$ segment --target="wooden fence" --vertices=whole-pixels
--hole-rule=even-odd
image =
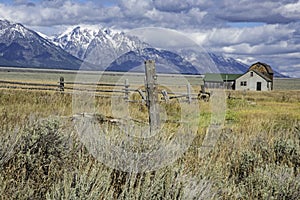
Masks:
[[[173,99],[179,99],[191,103],[195,99],[206,99],[207,96],[209,100],[210,94],[204,91],[204,88],[202,87],[199,93],[192,93],[192,89],[191,84],[187,83],[185,92],[175,92],[169,88],[165,86],[165,88],[161,88],[157,81],[156,69],[154,61],[148,60],[150,61],[145,61],[145,82],[143,86],[133,87],[135,85],[130,85],[129,80],[125,79],[123,84],[117,83],[106,83],[84,82],[74,82],[65,81],[64,77],[60,77],[59,81],[55,84],[36,83],[30,82],[23,82],[0,80],[0,88],[18,89],[27,90],[41,90],[56,91],[60,93],[68,93],[72,94],[77,91],[88,92],[92,93],[96,96],[104,97],[111,97],[115,95],[124,99],[129,102],[135,102],[139,101],[145,103],[148,108],[149,117],[150,131],[155,131],[160,125],[158,102],[163,101],[167,102]],[[131,98],[134,92],[140,96],[139,100],[135,100]]]
[[[145,82],[144,86],[139,88],[134,84],[131,85],[128,79],[125,79],[123,84],[117,83],[105,83],[85,82],[67,81],[61,76],[57,83],[50,84],[34,82],[26,82],[14,81],[0,80],[0,88],[5,89],[37,90],[42,91],[55,91],[61,93],[73,94],[74,91],[90,92],[95,94],[95,96],[100,97],[122,97],[126,100],[132,102],[136,102],[138,101],[131,98],[134,93],[138,94],[141,98],[140,99],[141,102],[147,102],[147,97],[156,98],[150,102],[164,101],[167,102],[174,99],[178,99],[190,103],[194,100],[201,98],[201,93],[191,93],[192,89],[190,83],[185,86],[185,91],[181,89],[181,91],[175,92],[166,88],[160,88],[156,82]],[[155,97],[152,97],[153,91],[155,91]],[[152,76],[150,73],[149,77]]]

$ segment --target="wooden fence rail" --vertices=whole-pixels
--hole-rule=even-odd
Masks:
[[[117,86],[122,87],[124,87],[124,84],[117,84],[105,83],[101,83],[85,82],[64,82],[64,84],[73,85],[85,85],[90,86],[88,85],[93,86],[102,86],[113,87]]]
[[[0,88],[5,89],[15,89],[28,90],[32,90],[47,91],[58,91],[58,89],[56,88],[46,88],[30,87],[14,86],[6,86],[0,85]]]
[[[22,82],[8,81],[0,80],[0,83],[5,84],[21,85],[26,86],[24,85],[28,86],[26,85],[31,86],[40,86],[49,87],[47,86],[52,87],[56,87],[59,85],[55,84],[50,84],[36,83],[26,82]]]

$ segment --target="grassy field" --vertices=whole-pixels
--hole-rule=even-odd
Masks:
[[[162,131],[153,140],[139,140],[140,127],[148,123],[148,115],[146,105],[138,102],[128,104],[128,112],[122,107],[124,103],[122,99],[96,97],[95,102],[96,115],[92,119],[100,126],[98,130],[113,147],[124,143],[123,149],[128,152],[141,153],[156,147],[156,143],[172,141],[176,136],[176,132],[181,126],[183,115],[186,115],[185,122],[194,134],[186,152],[173,162],[156,170],[144,171],[117,170],[111,163],[101,162],[97,156],[101,151],[97,148],[104,144],[96,140],[98,136],[88,141],[83,141],[82,136],[90,131],[85,125],[81,130],[82,135],[77,133],[76,119],[72,102],[74,96],[70,93],[62,93],[54,91],[40,91],[0,89],[0,199],[298,199],[300,195],[300,94],[300,79],[274,79],[274,92],[248,92],[226,91],[225,97],[230,93],[230,99],[226,99],[226,107],[225,120],[218,132],[217,142],[212,150],[205,154],[201,153],[211,144],[205,144],[214,110],[213,100],[209,102],[197,100],[190,105],[173,99],[168,102],[160,102],[161,109],[168,118],[164,123]],[[57,83],[61,75],[67,82],[76,80],[76,72],[54,71],[37,72],[26,69],[25,71],[0,70],[0,80],[7,80],[48,83]],[[115,74],[107,73],[101,77],[101,82],[123,84],[125,79],[129,79],[130,83],[137,86],[144,84],[143,74]],[[180,77],[159,75],[158,82],[165,86],[179,85],[175,91],[186,91],[186,81]],[[200,77],[185,76],[197,92],[203,82]],[[99,79],[99,74],[86,74],[88,80]],[[142,100],[138,94],[132,94],[131,100]],[[120,160],[116,159],[115,162],[126,162],[131,160],[121,156]],[[129,142],[125,126],[132,135]],[[89,142],[96,150],[91,148],[84,142]],[[181,139],[190,135],[181,135]],[[156,160],[157,164],[165,160]],[[128,122],[129,115],[132,119]],[[82,105],[88,102],[82,101]]]
[[[81,141],[74,127],[74,120],[72,108],[72,95],[53,92],[30,91],[2,89],[0,95],[0,199],[298,199],[300,192],[300,93],[295,91],[249,92],[231,92],[231,98],[226,100],[227,108],[225,118],[225,122],[220,131],[220,137],[214,149],[207,156],[202,157],[199,152],[207,130],[212,112],[210,102],[200,101],[189,106],[199,106],[199,117],[192,117],[199,121],[196,135],[188,149],[182,156],[169,165],[156,170],[136,173],[120,171],[112,168],[95,158]],[[105,98],[97,98],[95,103],[98,116],[98,120],[111,116],[111,99]],[[130,115],[140,121],[147,122],[147,110],[144,104],[130,104]],[[107,136],[112,143],[120,144],[122,140],[122,132],[112,124],[105,122]],[[174,121],[178,118],[181,104],[173,100],[168,103],[161,104]],[[167,122],[161,140],[167,140],[173,135],[174,122]],[[148,146],[133,146],[136,151],[144,151]],[[55,81],[59,75],[49,73],[49,79]]]
[[[298,78],[276,78],[278,79],[274,79],[274,90],[300,90],[300,79]]]

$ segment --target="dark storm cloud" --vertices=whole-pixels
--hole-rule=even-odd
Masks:
[[[153,4],[156,9],[163,12],[177,12],[186,11],[190,9],[191,9],[192,6],[190,2],[188,1],[179,1],[173,2],[175,1],[161,0],[153,0]]]

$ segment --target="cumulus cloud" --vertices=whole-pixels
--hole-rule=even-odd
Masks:
[[[30,26],[41,26],[64,25],[72,25],[80,23],[85,23],[90,22],[90,23],[110,21],[119,16],[120,10],[118,7],[108,7],[110,8],[94,7],[94,3],[75,3],[71,1],[44,1],[41,3],[34,6],[29,6],[26,4],[20,4],[12,6],[10,5],[0,4],[0,17],[8,20],[23,23]]]
[[[243,44],[248,44],[252,46],[262,44],[271,45],[276,43],[279,41],[284,41],[292,39],[294,33],[294,29],[291,29],[284,25],[265,25],[263,26],[254,27],[248,28],[249,27],[237,28],[226,28],[214,29],[207,31],[207,37],[205,41],[204,40],[204,45],[215,46],[229,46]]]
[[[116,0],[112,1],[104,0],[96,1],[46,0],[38,2],[34,4],[28,0],[15,0],[13,5],[9,5],[0,3],[0,17],[9,19],[30,25],[46,26],[59,24],[66,25],[71,25],[75,23],[105,23],[123,28],[127,28],[147,26],[156,26],[180,29],[196,28],[200,29],[223,28],[227,22],[261,22],[269,24],[287,23],[294,22],[300,17],[300,4],[298,0],[288,0],[278,1],[270,0],[264,1],[242,0],[224,0],[220,1],[212,0],[188,0],[184,1],[164,0]],[[116,2],[110,5],[109,2]]]
[[[235,27],[219,28],[214,28],[210,30],[206,30],[200,33],[195,33],[191,34],[191,37],[195,38],[198,43],[214,52],[236,58],[237,59],[249,65],[258,61],[269,63],[275,69],[279,71],[292,74],[291,72],[300,74],[300,67],[299,69],[300,58],[299,54],[300,50],[300,40],[299,23],[292,23],[288,24],[269,24],[252,28],[246,27],[239,28]]]
[[[115,0],[116,4],[108,6],[106,6],[108,1],[88,1],[84,2],[57,0],[46,0],[36,3],[34,7],[27,6],[30,1],[22,0],[16,0],[15,4],[11,5],[0,3],[0,17],[19,22],[32,26],[45,26],[62,24],[60,25],[71,25],[75,23],[105,23],[108,25],[118,26],[122,28],[127,28],[151,26],[163,27],[176,29],[180,28],[197,27],[208,28],[212,26],[222,26],[223,21],[217,19],[206,11],[210,1],[205,1],[189,0],[185,1],[157,0]]]
[[[298,20],[300,19],[300,2],[298,1],[296,2],[291,3],[284,5],[283,5],[277,9],[278,11],[281,15],[291,19]]]

